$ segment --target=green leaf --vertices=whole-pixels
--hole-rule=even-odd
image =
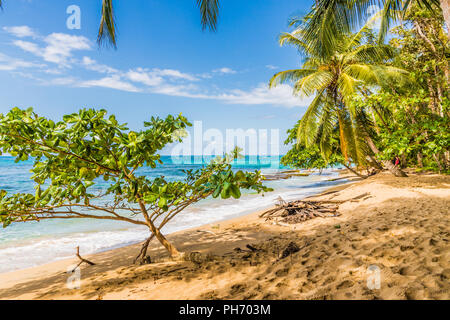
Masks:
[[[165,207],[167,204],[167,199],[165,197],[161,197],[158,202],[158,206],[161,208]]]
[[[233,197],[233,198],[238,199],[241,197],[241,193],[239,188],[235,185],[234,184],[230,186],[230,190],[231,194]]]

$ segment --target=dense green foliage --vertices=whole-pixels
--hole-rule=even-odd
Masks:
[[[372,166],[379,168],[383,165],[397,175],[404,175],[390,162],[395,156],[401,157],[403,166],[415,166],[438,170],[442,172],[449,170],[449,128],[448,63],[450,54],[448,36],[444,31],[442,12],[437,8],[420,8],[412,3],[404,13],[404,23],[392,30],[394,37],[386,44],[376,43],[377,35],[371,30],[372,20],[356,34],[349,33],[345,27],[336,29],[332,37],[318,46],[318,41],[309,39],[311,22],[317,16],[319,8],[315,8],[304,18],[294,20],[295,31],[280,36],[280,43],[295,45],[305,59],[302,69],[290,70],[278,73],[271,79],[271,85],[287,81],[294,82],[294,94],[302,93],[308,95],[314,94],[315,98],[298,124],[297,143],[282,160],[284,164],[308,168],[315,167],[319,168],[339,162],[348,166],[352,163],[360,169]],[[325,23],[322,28],[331,27]],[[287,143],[293,140],[292,135]]]
[[[288,129],[288,137],[285,142],[286,145],[293,145],[291,149],[281,159],[281,164],[295,168],[308,169],[317,169],[321,170],[326,168],[331,167],[344,163],[345,161],[344,157],[339,153],[339,149],[337,146],[337,139],[333,139],[334,141],[333,151],[327,159],[324,158],[318,146],[314,145],[307,147],[302,144],[295,143],[297,139],[298,127],[300,124],[300,120],[293,129]]]
[[[378,8],[382,10],[377,14],[380,18],[380,32],[378,38],[381,42],[384,39],[390,27],[393,23],[402,20],[407,12],[419,8],[432,12],[440,9],[441,4],[443,9],[448,6],[447,0],[340,0],[316,0],[313,9],[310,14],[310,18],[306,23],[304,27],[304,41],[311,50],[319,50],[328,54],[332,54],[331,48],[331,44],[336,36],[341,33],[350,33],[374,14],[374,9]],[[449,21],[450,17],[447,17],[447,27],[450,28]]]

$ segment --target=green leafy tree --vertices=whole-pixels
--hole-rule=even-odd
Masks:
[[[340,151],[348,164],[353,163],[359,166],[366,166],[368,157],[372,154],[380,153],[371,139],[369,130],[371,123],[366,115],[359,109],[351,107],[351,101],[355,95],[364,93],[367,87],[380,86],[386,81],[399,80],[406,77],[406,71],[385,64],[386,59],[391,58],[393,53],[389,46],[376,44],[372,42],[373,35],[370,29],[370,25],[366,25],[354,34],[337,34],[326,51],[321,51],[308,45],[304,40],[305,31],[301,25],[291,33],[285,33],[280,36],[280,45],[292,45],[297,48],[304,57],[304,62],[301,69],[294,69],[280,72],[274,75],[270,81],[270,87],[287,82],[292,82],[294,86],[293,93],[297,95],[316,96],[299,123],[297,140],[308,148],[316,144],[326,160],[332,153],[332,136],[337,128],[339,135]],[[391,162],[384,160],[384,164],[395,176],[407,176],[398,168],[393,166]],[[303,22],[307,23],[311,17],[307,16]]]
[[[326,158],[324,157],[317,144],[307,147],[303,144],[297,142],[297,138],[298,128],[300,124],[299,120],[294,128],[287,130],[288,136],[285,142],[286,145],[291,145],[291,149],[281,158],[281,164],[294,168],[309,169],[316,169],[323,170],[323,169],[341,165],[345,167],[354,174],[365,179],[365,176],[356,171],[347,163],[340,151],[339,144],[339,137],[338,132],[336,129],[329,142],[332,146],[330,155]],[[373,167],[378,165],[371,163]]]
[[[450,140],[450,121],[447,115],[450,105],[448,98],[442,99],[442,107],[445,113],[442,117],[429,107],[431,99],[427,91],[419,86],[413,90],[412,88],[400,94],[385,89],[364,98],[354,99],[355,108],[360,108],[370,114],[374,109],[379,111],[373,113],[373,118],[377,131],[375,141],[380,147],[381,151],[378,156],[387,161],[401,155],[405,166],[418,167],[425,169],[446,172],[450,167],[448,159]]]
[[[237,146],[235,146],[231,152],[230,154],[233,160],[241,159],[245,158],[244,157],[243,153],[242,155],[243,149]]]
[[[394,93],[400,93],[410,97],[412,93],[417,93],[418,88],[427,94],[429,98],[429,107],[431,112],[442,117],[444,116],[444,105],[443,100],[448,99],[449,79],[449,66],[450,52],[449,41],[443,28],[443,18],[440,12],[434,12],[413,6],[406,12],[403,24],[392,29],[391,32],[396,36],[390,40],[390,44],[397,49],[397,54],[393,63],[402,68],[409,71],[413,81],[413,86],[401,86],[394,84]]]
[[[64,116],[62,121],[56,122],[38,115],[31,109],[23,110],[15,108],[5,115],[0,115],[0,152],[8,153],[15,157],[17,162],[33,158],[32,178],[35,183],[35,194],[25,193],[8,194],[5,190],[0,190],[0,220],[4,227],[16,222],[40,221],[48,219],[106,219],[127,222],[148,227],[151,234],[140,254],[143,260],[146,256],[146,246],[154,236],[166,248],[171,256],[179,256],[179,251],[161,234],[161,229],[178,214],[188,206],[210,196],[217,198],[241,197],[241,189],[250,189],[257,192],[270,191],[261,182],[261,176],[258,171],[252,172],[232,171],[229,162],[212,163],[197,170],[187,170],[185,179],[181,181],[168,181],[163,176],[152,179],[138,173],[140,167],[155,168],[158,162],[162,164],[158,151],[168,144],[182,139],[176,133],[191,125],[181,114],[177,117],[169,116],[165,119],[153,118],[148,122],[144,122],[145,129],[141,131],[133,131],[128,129],[125,124],[120,124],[113,115],[108,117],[105,110],[82,109],[77,113]]]
[[[390,45],[396,49],[396,54],[391,64],[409,71],[411,82],[390,82],[385,86],[373,92],[367,91],[364,97],[354,98],[355,108],[361,109],[371,115],[376,127],[378,137],[374,137],[381,150],[380,157],[387,160],[400,155],[405,166],[413,166],[445,172],[450,166],[450,160],[448,135],[449,121],[448,61],[450,54],[447,37],[443,29],[443,17],[439,11],[432,11],[412,5],[405,14],[403,24],[394,28],[390,32],[396,36],[389,41]]]

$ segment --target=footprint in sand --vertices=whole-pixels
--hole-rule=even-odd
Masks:
[[[346,280],[342,282],[336,287],[338,290],[342,289],[346,289],[352,287],[354,285],[352,281],[348,280]]]

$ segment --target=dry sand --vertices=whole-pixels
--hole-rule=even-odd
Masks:
[[[396,178],[385,172],[364,180],[331,189],[319,199],[347,200],[366,193],[365,197],[339,205],[340,217],[316,218],[290,227],[271,224],[260,218],[258,212],[233,220],[176,233],[169,236],[178,248],[188,253],[192,261],[170,261],[157,243],[153,241],[150,253],[155,263],[141,266],[130,264],[141,246],[135,245],[85,257],[95,262],[95,266],[81,265],[81,289],[67,289],[66,284],[69,275],[65,271],[78,260],[66,260],[15,272],[0,274],[0,299],[7,299],[450,299],[450,222],[449,218],[450,198],[450,177],[437,175],[411,175],[407,178]],[[367,288],[368,267],[374,265],[381,271],[380,290]],[[292,241],[301,249],[283,259],[281,254]],[[246,249],[247,243],[258,250],[253,251]]]

